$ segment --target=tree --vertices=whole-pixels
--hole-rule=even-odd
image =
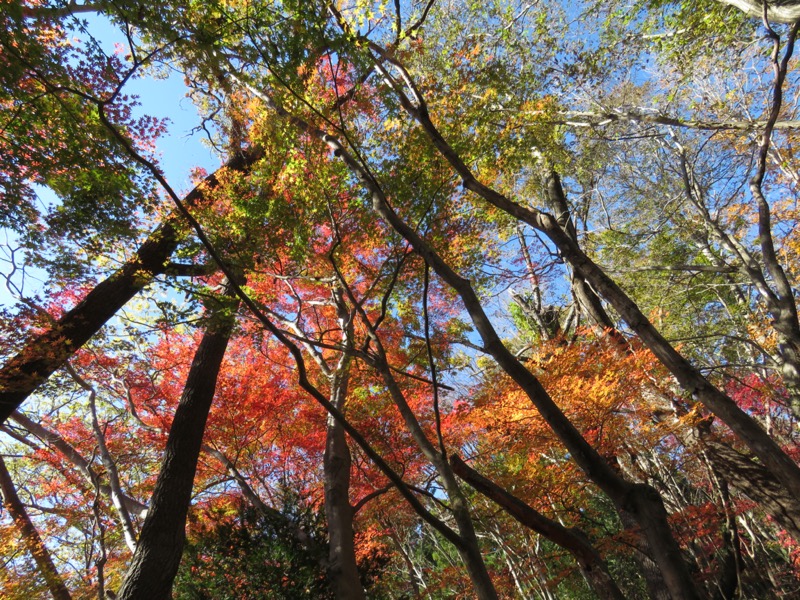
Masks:
[[[762,24],[724,3],[644,2],[625,7],[597,0],[579,6],[448,3],[170,3],[153,9],[132,4],[13,4],[4,19],[2,54],[4,226],[12,229],[27,258],[9,244],[9,285],[21,304],[4,315],[5,362],[0,377],[0,420],[15,419],[3,428],[6,461],[30,476],[31,523],[61,543],[47,572],[72,568],[76,530],[84,538],[87,579],[63,577],[75,589],[118,589],[121,597],[169,597],[189,524],[200,514],[211,545],[222,535],[253,541],[252,523],[240,527],[216,509],[246,501],[258,516],[287,527],[293,544],[311,543],[313,525],[288,523],[275,494],[290,479],[299,504],[325,516],[328,535],[325,590],[338,598],[366,596],[359,567],[371,547],[398,574],[392,594],[494,597],[507,594],[589,593],[580,576],[600,595],[688,598],[776,594],[793,586],[800,520],[796,427],[800,412],[800,331],[796,303],[796,75],[791,66],[797,23],[777,5],[758,6]],[[195,174],[196,188],[182,196],[166,181],[153,148],[163,124],[135,116],[126,82],[163,65],[184,76],[211,142],[226,159],[218,172]],[[15,269],[46,266],[53,285],[69,282],[56,300],[25,296]],[[82,13],[97,12],[120,30],[125,47],[107,56]],[[51,210],[36,207],[36,184],[59,196]],[[214,288],[223,279],[239,312],[221,306]],[[199,329],[206,329],[192,361],[186,351]],[[388,515],[384,502],[400,497],[405,505]],[[554,555],[555,544],[571,552],[578,564]],[[538,532],[521,530],[503,511]]]

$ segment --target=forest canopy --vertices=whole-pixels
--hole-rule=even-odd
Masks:
[[[0,412],[0,596],[11,599],[404,598],[671,599],[793,598],[800,594],[800,327],[798,319],[800,163],[794,158],[800,125],[795,52],[800,3],[740,0],[530,2],[501,0],[165,1],[3,0],[0,15]],[[192,130],[214,159],[179,173],[175,123],[144,110],[159,103],[168,116],[193,106]],[[182,82],[185,97],[173,105],[158,93],[163,82]]]

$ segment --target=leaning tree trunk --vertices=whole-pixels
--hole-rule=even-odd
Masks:
[[[110,485],[103,481],[86,458],[80,454],[76,448],[70,444],[56,432],[48,429],[19,412],[15,411],[10,418],[32,434],[59,452],[63,459],[60,464],[63,472],[66,468],[66,463],[71,463],[91,486],[106,498],[112,498],[112,489]],[[121,499],[127,511],[142,517],[146,516],[147,506],[130,496],[123,495]]]
[[[479,600],[496,600],[498,596],[493,582],[482,555],[469,508],[469,504],[458,484],[456,477],[444,453],[444,445],[440,436],[440,449],[435,448],[421,426],[392,373],[381,342],[377,335],[373,339],[377,352],[373,362],[409,431],[425,457],[434,467],[439,475],[442,486],[448,497],[450,510],[457,527],[460,543],[456,547],[474,587],[475,595]]]
[[[588,443],[555,403],[538,380],[503,343],[490,321],[470,281],[457,274],[427,242],[394,211],[377,181],[343,145],[338,139],[290,114],[270,100],[272,105],[280,116],[290,118],[295,125],[325,142],[334,155],[344,161],[370,194],[374,211],[409,243],[416,253],[422,257],[439,277],[460,296],[465,308],[482,339],[485,350],[525,393],[586,474],[613,500],[618,509],[627,511],[635,517],[653,550],[653,557],[661,569],[666,586],[675,600],[692,600],[700,597],[668,524],[666,511],[660,496],[651,486],[631,483],[618,476],[601,456]],[[474,532],[469,518],[458,521],[459,527],[465,526],[460,538],[471,541],[459,548],[479,596],[489,598],[497,597],[479,550],[473,547]],[[428,126],[436,132],[437,147],[445,147],[445,157],[460,163],[467,189],[480,185],[435,129],[425,113]],[[444,456],[429,456],[424,441],[415,439],[429,460],[434,463],[446,482],[448,472],[456,491],[458,486]],[[417,116],[421,113],[403,99],[402,103]],[[555,221],[550,217],[558,231],[566,237]],[[800,470],[794,465],[799,474],[797,483],[800,487]],[[395,402],[402,414],[402,404]],[[384,383],[391,387],[384,374]],[[460,502],[452,508],[462,508]],[[454,510],[457,521],[459,512]],[[411,421],[404,416],[407,425]],[[492,197],[499,195],[492,191]]]
[[[371,196],[373,211],[402,236],[444,282],[458,294],[483,342],[484,349],[513,380],[528,397],[586,474],[612,499],[618,509],[627,511],[635,517],[653,550],[655,560],[661,569],[666,586],[675,600],[692,600],[700,597],[667,521],[667,514],[660,496],[651,486],[631,483],[618,476],[601,456],[588,443],[555,403],[538,380],[503,343],[485,312],[470,282],[456,273],[428,243],[394,211],[377,180],[347,149],[337,138],[289,113],[266,95],[261,95],[280,117],[288,119],[301,130],[323,141],[335,156],[343,160]],[[462,177],[466,189],[483,191],[502,210],[514,207],[510,215],[517,217],[533,216],[532,223],[549,235],[554,232],[551,227],[543,227],[539,219],[546,219],[560,233],[559,242],[566,236],[553,218],[520,206],[479,183],[431,122],[426,107],[415,108],[404,95],[400,95],[401,104],[416,118],[431,135],[436,146]],[[497,597],[479,552],[466,554],[467,544],[458,548],[468,568],[477,564],[483,569],[469,572],[477,590],[485,591],[487,598]],[[800,490],[800,469],[795,465],[786,465],[769,453],[761,452],[771,463],[779,462],[785,469],[797,474],[796,483]],[[573,265],[586,280],[594,284],[586,270]],[[467,528],[460,536],[462,542],[472,532]],[[445,456],[440,459],[454,479]],[[572,251],[576,245],[567,237],[568,250]],[[765,444],[777,446],[768,436]],[[778,447],[778,454],[789,460]],[[421,445],[428,459],[435,463]]]
[[[461,298],[465,308],[483,341],[485,350],[514,381],[528,397],[551,429],[559,438],[585,473],[612,499],[618,509],[630,513],[636,520],[653,551],[653,558],[660,568],[667,588],[675,600],[687,600],[699,598],[694,582],[682,557],[680,549],[671,532],[662,500],[656,490],[646,484],[633,484],[620,477],[585,439],[556,404],[538,380],[503,343],[485,312],[470,282],[458,275],[420,235],[408,226],[389,205],[380,187],[361,170],[357,162],[328,135],[327,144],[334,145],[351,168],[358,170],[372,195],[374,210],[400,234],[431,267]]]
[[[614,339],[623,340],[622,336],[617,331],[615,325],[604,308],[600,299],[587,283],[583,277],[574,271],[571,275],[571,288],[579,307],[587,316],[592,326],[603,332],[608,329],[613,333]],[[565,195],[564,195],[558,178],[549,173],[544,182],[546,199],[554,213],[557,221],[562,228],[574,242],[578,244],[578,236]]]
[[[71,600],[71,596],[52,560],[50,553],[40,537],[16,491],[14,484],[3,460],[0,455],[0,489],[3,499],[3,503],[13,520],[23,539],[24,544],[32,555],[41,573],[52,596],[56,600]]]
[[[749,457],[737,451],[725,443],[713,439],[709,437],[701,441],[712,465],[723,474],[728,484],[739,492],[758,502],[760,507],[772,517],[779,527],[783,529],[797,541],[800,542],[800,498],[795,497],[783,486],[761,465]]]
[[[179,404],[169,433],[164,459],[135,552],[118,595],[119,600],[168,600],[180,562],[185,542],[185,526],[197,464],[207,419],[214,395],[218,375],[234,322],[235,309],[224,305],[214,314],[195,354]]]
[[[791,493],[800,496],[800,468],[760,426],[729,397],[715,386],[665,339],[631,299],[603,269],[593,262],[551,215],[518,203],[481,182],[434,125],[423,97],[405,68],[396,58],[388,56],[381,47],[371,43],[368,48],[378,56],[376,68],[385,75],[385,62],[402,71],[404,81],[412,93],[413,101],[401,88],[394,88],[400,104],[423,128],[433,145],[461,178],[463,188],[473,192],[495,207],[547,236],[573,270],[613,307],[657,358],[673,375],[682,387],[729,427],[750,449]],[[376,180],[347,150],[338,139],[293,117],[293,121],[324,141],[337,157],[342,158],[372,195],[374,209],[409,241],[447,283],[461,295],[467,309],[482,337],[487,350],[510,376],[528,393],[539,381],[527,387],[515,375],[518,371],[525,380],[529,378],[510,352],[507,357],[499,358],[506,351],[493,331],[487,338],[481,330],[491,328],[469,283],[445,265],[443,270],[434,263],[441,261],[413,229],[400,222]],[[663,506],[649,505],[648,498],[655,499],[650,492],[640,486],[616,496],[615,502],[635,511],[642,510],[640,517],[647,520],[663,512]],[[696,593],[687,570],[677,562],[669,569],[674,572],[666,579],[685,587],[690,596]],[[679,559],[677,545],[671,544],[670,550],[664,549],[663,559],[669,562]],[[548,192],[563,193],[558,174],[553,172]],[[646,522],[641,522],[643,530],[657,536],[661,535]],[[651,540],[654,551],[660,546],[655,540]],[[547,411],[539,410],[547,419]]]
[[[76,307],[69,311],[45,332],[32,338],[20,352],[0,368],[0,425],[4,422],[38,386],[42,384],[94,335],[133,297],[167,269],[168,262],[181,237],[180,228],[181,216],[174,212],[141,245],[132,259],[116,272],[96,286]],[[190,206],[203,197],[203,191],[218,186],[217,175],[224,169],[243,171],[249,169],[263,154],[263,150],[259,148],[237,154],[215,173],[210,175],[183,199],[184,205]]]

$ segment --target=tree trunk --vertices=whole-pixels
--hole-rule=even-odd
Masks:
[[[278,113],[309,134],[322,140],[334,154],[341,159],[361,182],[371,196],[373,210],[408,242],[417,254],[422,257],[445,283],[458,293],[483,342],[484,348],[529,398],[543,418],[569,451],[576,462],[584,471],[614,502],[619,509],[627,510],[634,515],[654,549],[654,556],[664,576],[665,582],[674,600],[687,600],[699,598],[696,588],[667,523],[665,509],[658,493],[651,486],[634,485],[618,476],[601,456],[590,446],[549,395],[538,380],[505,346],[490,321],[469,281],[455,272],[427,242],[394,211],[377,181],[348,151],[338,139],[289,114],[270,98],[263,96]],[[567,237],[552,217],[524,208],[478,182],[469,169],[441,136],[429,118],[426,107],[416,108],[405,96],[400,95],[401,105],[418,120],[430,135],[434,144],[462,177],[465,188],[479,193],[497,207],[524,221],[529,218],[541,231],[545,216],[553,223],[546,233],[553,227],[560,234],[559,242]],[[479,560],[485,574],[469,572],[478,593],[485,591],[488,598],[497,597],[484,563]],[[589,262],[577,246],[567,238],[570,252],[574,248]],[[576,268],[594,286],[587,270]],[[797,483],[800,487],[800,469],[793,465],[798,474]],[[788,460],[787,456],[778,449],[779,453]],[[440,463],[447,463],[445,456]],[[776,445],[767,437],[769,444]]]
[[[214,315],[195,354],[179,404],[168,437],[164,459],[134,555],[118,595],[118,600],[170,600],[173,581],[179,566],[185,542],[185,526],[197,464],[207,419],[214,395],[218,375],[234,322],[234,311],[229,304]]]
[[[602,333],[606,330],[611,330],[616,339],[624,339],[618,333],[614,324],[603,307],[600,299],[579,273],[573,271],[571,275],[571,288],[579,307],[588,317],[592,325]],[[578,242],[577,231],[574,224],[568,204],[559,179],[554,173],[550,172],[544,182],[546,190],[546,200],[555,214],[559,224],[574,242]]]
[[[165,272],[168,261],[181,236],[180,229],[181,215],[174,213],[141,244],[133,258],[112,275],[100,283],[74,308],[61,317],[54,326],[29,341],[22,350],[0,369],[0,425],[4,422],[38,386],[42,384],[100,329],[114,314],[158,275]],[[253,149],[237,155],[190,192],[183,200],[186,207],[195,204],[203,195],[203,190],[218,186],[217,174],[223,169],[245,171],[263,155],[262,149]]]
[[[450,509],[456,523],[460,540],[456,547],[473,584],[477,598],[481,600],[496,600],[498,596],[492,580],[482,556],[469,509],[469,505],[445,456],[434,447],[421,426],[392,373],[380,340],[375,336],[378,357],[373,361],[382,378],[384,383],[414,440],[425,456],[435,467],[450,502]]]
[[[654,558],[662,572],[667,587],[675,600],[700,598],[668,524],[666,512],[660,497],[652,487],[640,484],[632,484],[617,475],[607,462],[593,449],[555,403],[536,377],[517,359],[503,343],[490,321],[469,281],[459,276],[424,239],[406,224],[389,205],[379,186],[363,174],[372,195],[374,210],[411,244],[414,249],[450,287],[457,292],[483,341],[485,350],[514,381],[529,398],[543,418],[569,451],[573,458],[584,471],[613,501],[619,510],[625,510],[632,514],[641,528],[654,552]],[[338,146],[340,154],[357,170],[359,165]],[[328,145],[332,143],[328,136]]]
[[[715,469],[719,471],[733,488],[757,502],[761,508],[774,518],[777,524],[800,543],[800,498],[793,495],[774,478],[763,466],[725,444],[711,439],[709,435],[700,442],[705,448],[707,457]]]
[[[33,557],[46,582],[48,588],[54,600],[71,600],[71,596],[55,566],[50,554],[29,517],[16,491],[14,484],[3,460],[0,455],[0,488],[5,506],[12,518],[23,539],[25,545]]]
[[[647,589],[649,600],[670,600],[671,596],[658,565],[653,558],[651,547],[647,539],[643,534],[635,518],[625,510],[618,510],[617,512],[624,530],[631,536],[632,558],[636,564]]]
[[[591,260],[551,215],[515,202],[479,181],[457,153],[443,137],[432,121],[422,95],[414,88],[415,104],[402,92],[397,93],[400,104],[423,128],[434,146],[462,179],[462,185],[505,213],[545,234],[558,249],[563,259],[602,297],[613,307],[665,367],[671,372],[682,387],[727,425],[737,435],[792,494],[800,497],[800,468],[759,425],[756,421],[739,408],[733,400],[713,385],[663,337],[632,300],[606,272]],[[502,343],[493,331],[486,337],[481,329],[488,331],[491,327],[469,282],[461,278],[446,265],[417,233],[399,220],[376,181],[346,150],[336,138],[319,131],[318,135],[357,174],[372,196],[374,209],[406,238],[447,283],[459,292],[484,341],[487,350],[511,377],[517,380],[514,371],[526,379],[531,375],[522,375],[523,365],[513,366],[511,372],[503,363],[519,362],[510,353],[501,360],[497,354],[505,352],[501,349]],[[380,47],[373,46],[369,48],[398,68],[404,69],[396,60],[388,58]],[[552,191],[563,195],[558,174],[554,170],[550,175],[553,182]],[[688,584],[691,579],[686,574],[680,578]],[[528,394],[527,385],[518,382]],[[406,73],[409,84],[414,84]],[[554,427],[560,438],[562,433]]]
[[[365,600],[365,595],[361,585],[356,561],[354,543],[353,512],[349,497],[350,483],[351,455],[344,430],[331,415],[327,415],[326,446],[324,457],[324,493],[329,542],[329,557],[328,574],[336,600]],[[332,382],[331,403],[343,413],[348,389],[350,356],[343,356]]]

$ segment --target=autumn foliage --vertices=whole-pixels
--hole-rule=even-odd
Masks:
[[[0,475],[4,507],[0,514],[0,595],[4,598],[336,598],[480,598],[793,598],[800,589],[800,326],[798,315],[797,75],[792,54],[797,24],[756,20],[723,2],[550,3],[170,2],[157,5],[4,1],[0,18],[0,281]],[[213,159],[175,175],[176,129],[141,108],[163,83],[178,83]]]

